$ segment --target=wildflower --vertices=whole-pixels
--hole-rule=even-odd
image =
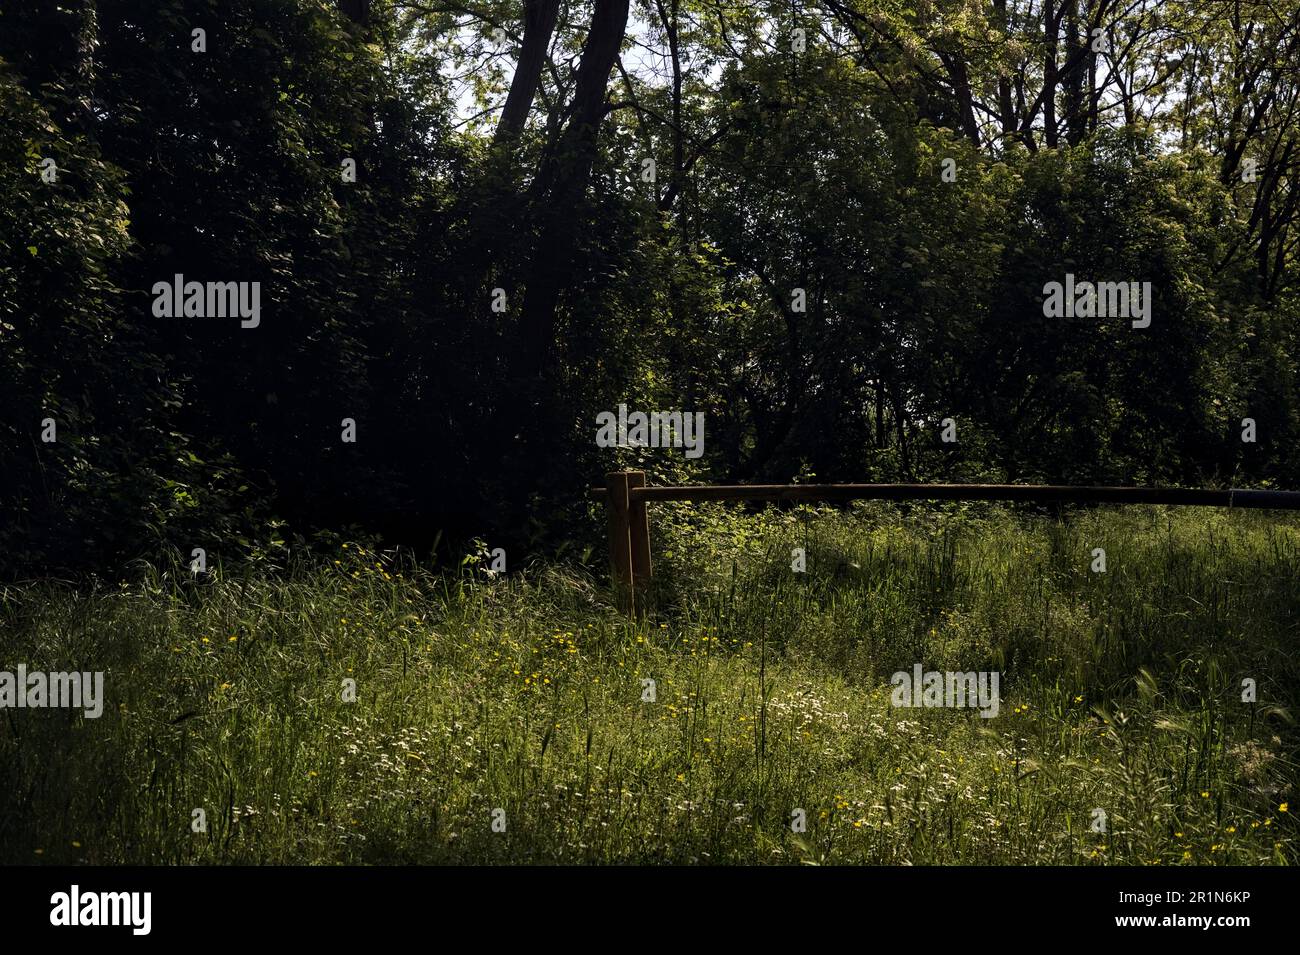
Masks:
[[[1279,812],[1286,813],[1289,809],[1289,803],[1284,802],[1279,805]]]

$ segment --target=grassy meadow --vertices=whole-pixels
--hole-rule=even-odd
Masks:
[[[0,863],[475,863],[1268,865],[1296,863],[1297,694],[1300,690],[1300,520],[1279,514],[1145,507],[1084,510],[1057,517],[975,506],[746,512],[717,506],[654,505],[656,610],[639,624],[623,619],[609,600],[602,550],[492,576],[476,555],[457,568],[439,567],[351,542],[290,567],[220,566],[196,579],[180,563],[139,568],[95,586],[48,582],[0,587],[0,669],[105,670],[107,704],[99,720],[62,710],[4,710],[0,726]],[[1001,672],[1001,710],[989,720],[972,710],[892,708],[889,675],[919,663],[926,669]],[[793,546],[806,547],[807,572],[790,570]],[[1242,702],[1242,679],[1256,680],[1257,702]],[[1095,547],[1106,549],[1106,573],[1090,570]],[[1105,810],[1106,832],[1093,832],[1094,809]],[[194,810],[204,809],[207,831],[194,832]],[[344,701],[345,680],[356,680],[356,702]],[[801,808],[807,831],[791,830]]]

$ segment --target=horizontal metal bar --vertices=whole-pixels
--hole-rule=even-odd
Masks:
[[[858,500],[1004,501],[1050,503],[1078,503],[1163,504],[1185,506],[1214,506],[1300,510],[1300,491],[1248,489],[1147,488],[1139,487],[1020,485],[918,484],[809,484],[789,485],[649,486],[630,490],[632,501],[798,501],[839,503]],[[592,494],[606,494],[605,487],[592,487]]]

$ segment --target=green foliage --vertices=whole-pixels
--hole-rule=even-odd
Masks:
[[[643,467],[656,481],[921,480],[1287,485],[1300,461],[1295,228],[1300,227],[1292,117],[1300,95],[1287,79],[1300,21],[1279,18],[1244,33],[1210,4],[1135,4],[1115,28],[1134,40],[1103,91],[1076,60],[1080,3],[1063,3],[1054,33],[1020,3],[852,1],[792,13],[785,4],[640,3],[592,130],[572,135],[590,4],[571,8],[547,46],[528,120],[518,138],[494,134],[523,38],[518,5],[491,0],[457,5],[372,3],[362,24],[322,0],[113,0],[92,4],[13,0],[0,30],[0,151],[8,174],[0,185],[0,576],[112,566],[168,548],[217,547],[229,560],[350,526],[420,551],[475,537],[531,553],[592,545],[586,488],[612,467]],[[704,412],[704,457],[594,447],[595,414],[618,406]],[[262,326],[153,316],[152,286],[179,273],[192,280],[261,282]],[[1044,283],[1078,278],[1152,283],[1153,325],[1043,316]],[[343,418],[358,422],[358,444],[339,441]],[[1258,421],[1258,442],[1239,440],[1245,417]],[[57,161],[58,181],[41,181],[41,158]],[[57,422],[59,441],[38,440],[44,418]],[[956,444],[938,438],[946,418],[957,425]]]
[[[0,68],[0,164],[17,172],[0,182],[0,401],[0,470],[6,475],[0,495],[0,552],[8,569],[100,559],[163,524],[181,523],[196,509],[212,520],[237,504],[219,467],[200,488],[193,483],[194,456],[189,437],[174,430],[178,398],[162,379],[161,361],[138,322],[130,320],[114,275],[131,248],[128,191],[121,168],[104,161],[93,143],[29,95],[10,71]],[[67,101],[58,94],[50,98],[56,105]]]

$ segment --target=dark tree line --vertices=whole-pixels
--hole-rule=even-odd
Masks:
[[[660,479],[982,480],[1294,486],[1299,430],[1296,260],[1300,239],[1300,4],[1292,0],[833,0],[804,4],[684,0],[228,0],[0,0],[0,549],[9,576],[156,554],[162,546],[259,555],[322,531],[369,532],[419,547],[473,535],[546,548],[582,533],[583,489],[614,465],[643,464]],[[595,447],[595,414],[618,405],[706,412],[705,454]],[[1152,323],[1044,316],[1044,284],[1066,276],[1152,284]],[[197,281],[261,283],[262,321],[156,318],[150,289],[178,274]]]

